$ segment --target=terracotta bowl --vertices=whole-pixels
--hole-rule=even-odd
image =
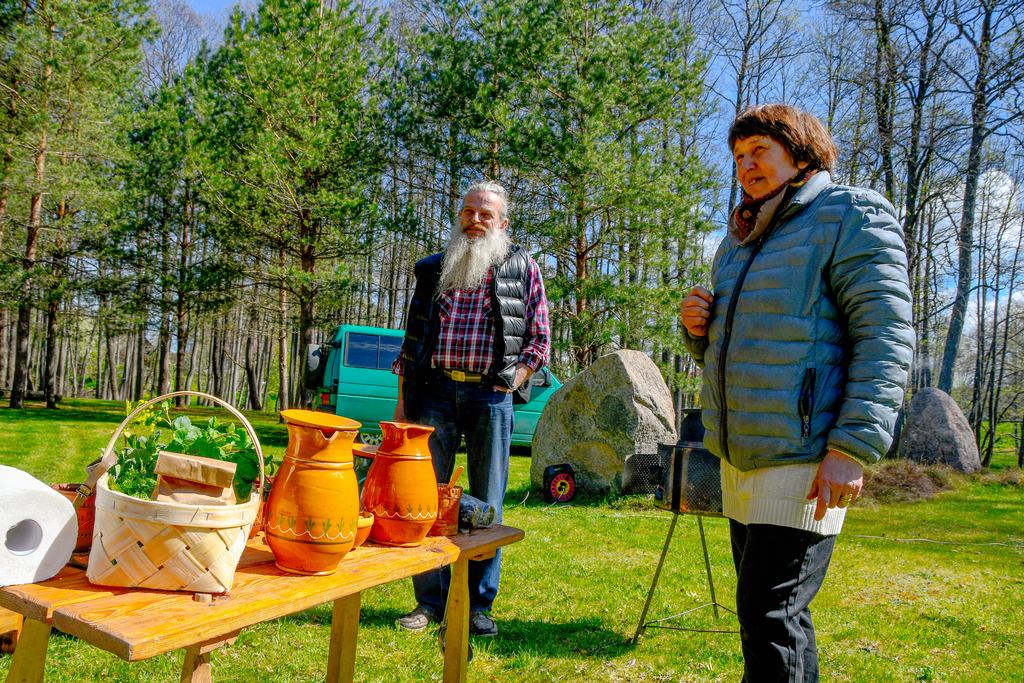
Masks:
[[[357,530],[354,547],[359,547],[367,540],[374,521],[374,516],[372,513],[365,511],[361,511],[359,514]]]

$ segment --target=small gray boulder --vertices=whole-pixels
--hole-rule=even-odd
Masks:
[[[905,422],[899,441],[899,456],[924,464],[947,464],[960,471],[967,473],[975,472],[981,468],[979,453],[973,432],[966,418],[951,396],[936,388],[924,388],[916,393],[907,410]]]
[[[578,490],[589,493],[622,492],[630,483],[622,481],[626,460],[637,454],[657,454],[659,443],[676,441],[673,406],[670,393],[656,364],[642,351],[622,350],[603,356],[571,379],[551,397],[538,423],[532,447],[531,482],[535,488],[542,488],[545,467],[566,462],[574,468]]]

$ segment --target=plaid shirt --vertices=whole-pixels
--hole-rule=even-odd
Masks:
[[[457,289],[441,293],[437,300],[440,327],[437,341],[431,359],[431,367],[474,372],[485,374],[490,371],[494,360],[494,327],[491,317],[491,299],[489,293],[494,272],[492,268],[485,277],[481,286],[474,290]],[[527,324],[519,360],[535,372],[548,363],[550,347],[548,309],[541,275],[537,263],[531,257],[527,278],[528,289],[525,304],[525,316]],[[396,374],[404,375],[403,359],[400,354],[391,367]]]

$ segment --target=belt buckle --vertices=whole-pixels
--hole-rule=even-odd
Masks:
[[[450,373],[451,379],[458,382],[467,382],[467,377],[465,372],[460,370],[451,370]]]

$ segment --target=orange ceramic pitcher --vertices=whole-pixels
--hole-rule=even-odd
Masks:
[[[315,575],[329,574],[335,571],[340,561],[354,546],[359,514],[359,496],[351,449],[361,423],[340,416],[309,410],[285,410],[280,413],[287,424],[289,440],[284,458],[271,488],[266,507],[264,531],[278,567],[292,573]]]
[[[428,444],[429,435],[434,431],[433,427],[406,423],[380,422],[383,438],[363,485],[363,508],[374,515],[374,522],[370,532],[370,539],[381,544],[397,546],[413,545],[423,540],[437,517],[438,505],[437,483]]]

